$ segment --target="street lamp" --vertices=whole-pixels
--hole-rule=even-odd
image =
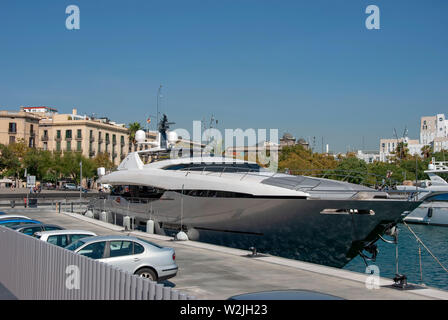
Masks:
[[[80,192],[80,212],[81,210],[82,194],[82,162],[81,160],[79,164],[80,166],[80,190],[79,188]]]

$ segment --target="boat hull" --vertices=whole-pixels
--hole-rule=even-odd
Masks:
[[[378,238],[378,234],[382,235],[386,229],[400,221],[404,213],[417,207],[421,203],[398,200],[383,199],[367,200],[320,200],[285,198],[215,198],[183,196],[176,192],[166,191],[162,197],[147,204],[130,204],[132,215],[136,216],[136,221],[142,225],[149,219],[154,220],[157,233],[167,233],[179,231],[181,224],[191,240],[195,240],[242,249],[256,248],[258,252],[341,268],[360,253],[366,244],[375,242]],[[108,200],[106,210],[119,212],[118,207],[128,206],[123,199],[119,204],[113,200]],[[366,214],[350,213],[349,209],[356,209],[360,212],[371,212]],[[341,212],[334,212],[337,208]]]

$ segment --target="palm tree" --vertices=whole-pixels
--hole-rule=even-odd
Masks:
[[[394,153],[396,158],[401,160],[408,159],[409,157],[409,150],[407,147],[408,144],[402,141],[398,143],[396,149],[393,153]]]
[[[429,159],[427,158],[431,157],[433,151],[432,150],[431,146],[430,145],[426,145],[421,148],[421,154],[424,158],[425,159]]]
[[[140,123],[138,122],[128,123],[129,137],[129,152],[132,152],[132,145],[135,145],[136,141],[135,139],[135,135],[137,131],[142,129],[142,127]]]

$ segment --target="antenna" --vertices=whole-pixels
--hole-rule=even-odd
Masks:
[[[157,126],[159,122],[159,120],[158,120],[159,118],[159,104],[160,92],[162,88],[162,86],[161,84],[157,92]]]

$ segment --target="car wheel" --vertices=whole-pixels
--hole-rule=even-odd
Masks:
[[[136,275],[146,278],[153,281],[157,281],[157,277],[156,273],[152,270],[148,268],[142,268],[136,272]]]

